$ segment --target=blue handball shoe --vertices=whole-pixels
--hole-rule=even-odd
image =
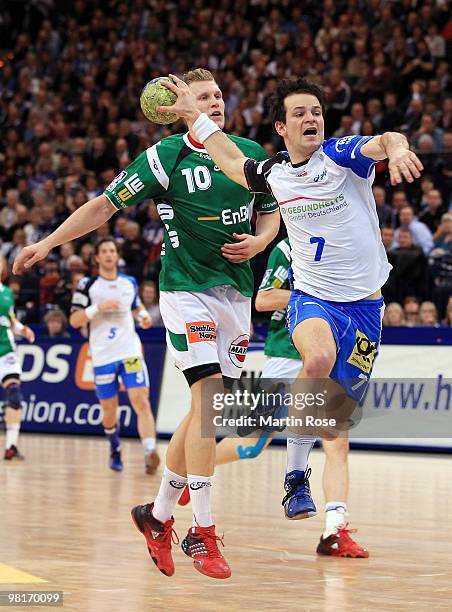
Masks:
[[[118,450],[114,451],[112,451],[110,457],[110,468],[114,471],[122,471],[124,466],[123,465],[121,457],[121,452]]]
[[[286,518],[290,520],[299,520],[311,517],[316,514],[316,508],[311,496],[309,482],[311,471],[310,467],[306,472],[295,470],[287,473],[285,478],[284,487],[286,494],[282,501],[284,508]]]

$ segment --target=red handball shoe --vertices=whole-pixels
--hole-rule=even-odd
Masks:
[[[339,557],[358,558],[368,558],[369,554],[367,550],[359,545],[348,535],[357,531],[356,529],[347,529],[347,525],[344,527],[338,528],[337,532],[325,538],[321,536],[320,541],[317,547],[317,554]]]
[[[175,544],[179,544],[179,540],[176,533],[172,527],[174,523],[174,517],[164,523],[160,522],[152,515],[153,504],[140,505],[133,508],[131,514],[134,523],[137,529],[144,535],[150,556],[159,570],[168,577],[174,575],[174,563],[172,557],[172,540]]]
[[[17,460],[21,461],[25,459],[25,458],[20,452],[18,448],[14,445],[11,446],[5,450],[4,456],[4,460]]]
[[[189,530],[181,545],[183,552],[194,560],[194,566],[196,570],[203,574],[212,578],[225,579],[231,577],[231,571],[227,562],[219,550],[217,544],[219,540],[224,547],[223,538],[218,537],[215,533],[215,525],[208,527],[194,527]]]
[[[186,506],[190,501],[190,494],[188,485],[186,485],[181,496],[178,501],[178,505],[182,506]]]

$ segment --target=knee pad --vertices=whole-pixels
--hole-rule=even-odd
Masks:
[[[20,410],[22,406],[23,394],[22,396],[21,385],[17,383],[13,383],[6,387],[4,392],[5,394],[4,402],[6,406],[16,410]]]
[[[241,445],[237,447],[237,452],[239,456],[239,459],[253,459],[259,456],[264,448],[269,436],[265,433],[262,433],[259,438],[255,445],[245,446]]]

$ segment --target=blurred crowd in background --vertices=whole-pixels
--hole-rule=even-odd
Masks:
[[[166,135],[185,130],[181,123],[160,127],[145,120],[138,103],[140,91],[149,79],[170,73],[181,74],[195,67],[210,68],[223,92],[226,108],[226,131],[259,141],[272,156],[282,146],[268,120],[268,103],[279,78],[302,75],[323,86],[327,91],[326,136],[369,135],[391,130],[404,132],[426,167],[421,181],[391,189],[385,163],[377,164],[374,192],[382,236],[393,270],[383,290],[387,306],[385,325],[452,325],[452,77],[449,69],[452,43],[452,22],[447,1],[317,0],[219,0],[215,3],[199,0],[119,2],[115,1],[3,0],[0,21],[0,250],[10,266],[3,279],[14,290],[19,318],[26,323],[45,322],[50,334],[65,333],[73,288],[84,275],[96,273],[92,244],[102,236],[113,235],[121,248],[121,269],[139,279],[144,305],[153,312],[155,324],[160,324],[157,287],[163,229],[153,200],[118,213],[94,234],[63,246],[25,276],[11,276],[11,265],[19,249],[46,236],[79,205],[100,194],[109,182],[142,151]],[[269,249],[252,262],[257,286],[265,269]]]

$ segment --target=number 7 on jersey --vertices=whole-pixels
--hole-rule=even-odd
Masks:
[[[325,244],[325,239],[322,237],[311,237],[310,239],[310,243],[313,244],[317,244],[316,252],[315,254],[314,261],[320,261],[322,256],[323,251]]]

